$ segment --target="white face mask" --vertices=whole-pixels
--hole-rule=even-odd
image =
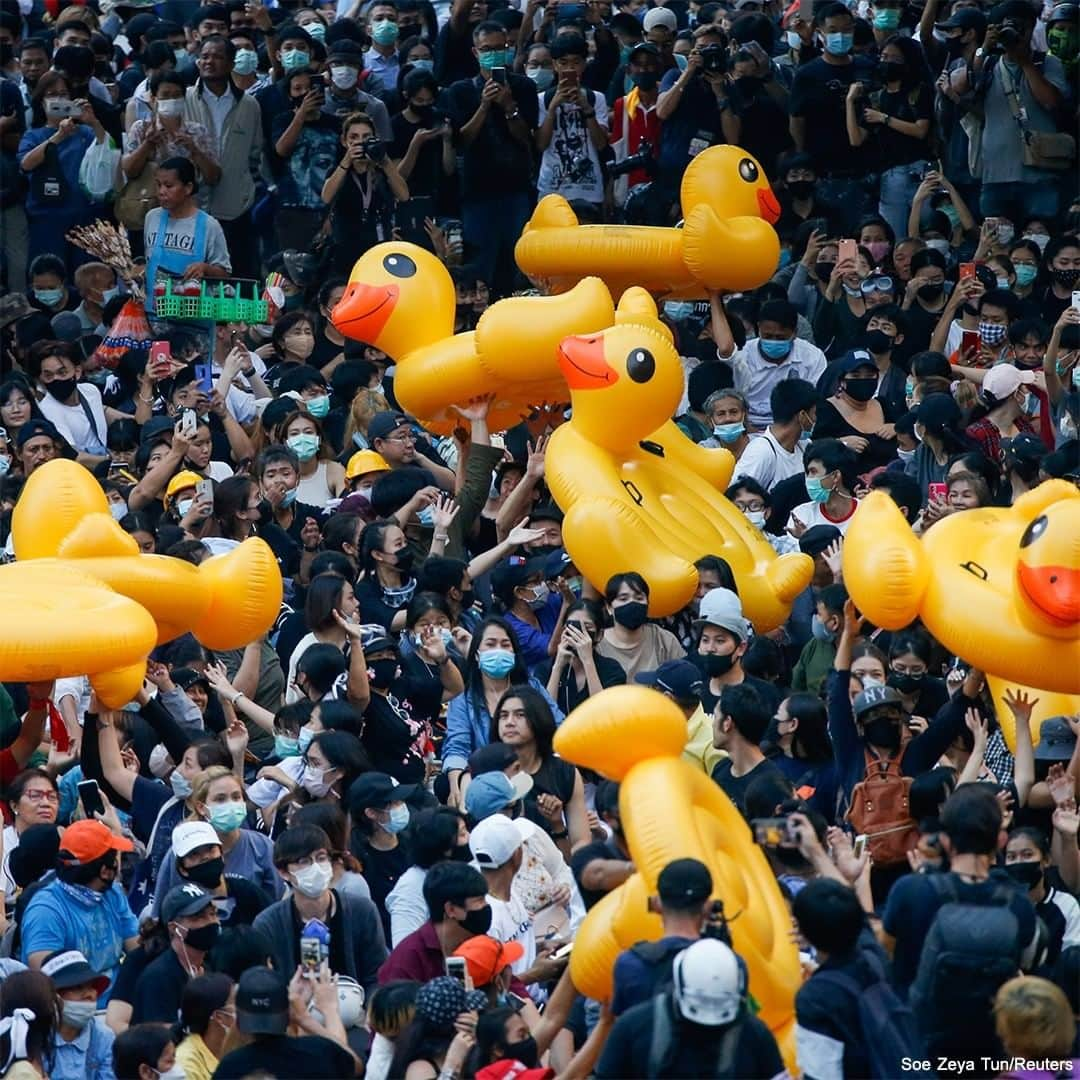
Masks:
[[[314,862],[310,865],[292,874],[298,892],[308,898],[315,899],[322,895],[330,885],[333,873],[332,865]]]
[[[916,453],[916,449],[906,450],[898,448],[897,451],[897,455],[900,461],[905,462],[912,460]]]
[[[763,510],[747,511],[745,515],[750,524],[754,525],[757,529],[762,529],[766,521],[766,512]]]
[[[168,99],[157,101],[157,112],[160,117],[179,117],[183,114],[184,106],[184,99]]]
[[[1039,247],[1040,251],[1044,252],[1050,240],[1049,234],[1026,233],[1022,235],[1022,239],[1031,241]]]
[[[340,66],[333,66],[330,68],[331,80],[335,88],[342,90],[348,90],[353,88],[356,84],[358,73],[356,69],[350,67]]]
[[[317,798],[327,795],[333,784],[325,779],[327,773],[334,770],[317,769],[307,764],[304,768],[301,778],[301,786],[312,795]]]
[[[128,514],[128,508],[125,502],[110,502],[110,513],[113,519],[118,522]]]
[[[174,1064],[169,1070],[162,1072],[157,1070],[153,1070],[157,1075],[159,1080],[186,1080],[186,1073],[183,1067],[178,1064]]]
[[[90,1023],[94,1016],[97,1008],[96,1000],[84,1001],[74,1001],[64,1000],[62,1007],[62,1020],[64,1024],[81,1031]]]

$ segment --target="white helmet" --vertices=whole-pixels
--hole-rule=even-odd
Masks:
[[[746,978],[744,963],[726,943],[712,938],[703,938],[676,955],[673,966],[674,1000],[678,1013],[686,1020],[705,1026],[723,1026],[735,1020],[742,1006],[746,991]]]
[[[353,978],[345,975],[338,975],[336,977],[340,1019],[343,1026],[347,1029],[357,1026],[364,1018],[364,1005],[365,995],[363,987]],[[325,1023],[325,1017],[311,1002],[308,1011],[321,1023]]]

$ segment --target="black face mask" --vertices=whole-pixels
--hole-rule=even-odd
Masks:
[[[734,653],[725,655],[715,654],[699,654],[701,666],[705,674],[710,678],[723,676],[731,670],[735,661]]]
[[[803,180],[798,180],[787,183],[787,189],[793,197],[799,199],[807,199],[812,195],[814,186],[813,181]]]
[[[450,860],[464,863],[469,863],[472,858],[471,850],[467,841],[466,843],[456,845],[451,849]]]
[[[529,1069],[538,1068],[538,1048],[534,1037],[530,1036],[515,1043],[506,1044],[506,1059],[510,1061],[518,1061]]]
[[[1080,278],[1080,269],[1051,269],[1051,275],[1056,283],[1066,288],[1074,288]]]
[[[651,71],[643,71],[631,76],[632,83],[639,89],[647,92],[653,90],[658,85],[659,79],[659,73]]]
[[[562,545],[547,544],[542,545],[536,545],[527,549],[530,557],[546,557],[554,553],[562,550]]]
[[[378,689],[386,689],[390,687],[395,679],[399,665],[397,659],[389,658],[369,662],[369,679],[372,686]]]
[[[411,109],[416,114],[423,125],[430,126],[434,116],[434,106],[431,104],[422,105],[412,104]]]
[[[939,284],[928,284],[919,287],[917,291],[918,298],[928,302],[934,302],[942,296],[944,289],[943,285]]]
[[[815,264],[815,272],[819,281],[827,285],[836,267],[836,262],[820,261]]]
[[[893,339],[882,330],[876,329],[867,332],[865,338],[867,348],[871,353],[879,355],[889,352],[893,347]]]
[[[1006,865],[1004,869],[1010,878],[1026,890],[1032,889],[1043,880],[1043,869],[1039,861],[1026,861]]]
[[[907,673],[891,672],[887,679],[887,685],[897,690],[902,694],[914,694],[921,688],[924,676]]]
[[[401,548],[395,554],[394,559],[393,568],[403,573],[408,574],[412,567],[414,560],[414,555],[412,551],[407,548]]]
[[[844,392],[855,401],[862,402],[869,402],[874,396],[877,389],[877,379],[858,378],[856,379],[846,379],[843,384]]]
[[[463,610],[467,610],[471,608],[475,600],[475,593],[473,589],[470,589],[462,591],[460,602]]]
[[[870,743],[891,752],[899,749],[901,738],[900,723],[886,717],[877,717],[863,724],[864,737]]]
[[[61,402],[67,401],[75,391],[77,384],[77,379],[73,378],[67,379],[55,380],[45,385],[45,389],[50,396]]]
[[[643,626],[647,619],[647,603],[641,602],[631,602],[612,608],[612,616],[615,622],[629,630],[635,630]]]
[[[904,65],[897,62],[883,61],[878,66],[878,74],[883,82],[899,81],[902,77],[904,72]]]
[[[466,916],[460,920],[460,925],[466,930],[475,935],[485,935],[490,928],[492,920],[492,910],[489,904],[479,909],[467,911]]]
[[[205,952],[210,950],[218,940],[220,933],[220,927],[216,922],[200,927],[186,930],[183,941],[186,946]]]
[[[195,866],[184,869],[181,876],[208,890],[212,890],[218,886],[224,872],[224,862],[222,857],[217,857]]]

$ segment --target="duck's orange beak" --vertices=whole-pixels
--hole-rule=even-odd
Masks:
[[[600,389],[615,383],[620,376],[607,364],[604,354],[604,340],[602,335],[574,336],[563,339],[558,348],[558,361],[570,388],[578,390]]]
[[[1080,621],[1080,570],[1056,566],[1031,566],[1021,561],[1018,566],[1019,579],[1024,592],[1033,605],[1049,618],[1061,624],[1074,624]]]
[[[781,207],[771,188],[758,188],[757,193],[757,200],[761,217],[771,224],[775,224],[781,216]]]
[[[342,298],[333,310],[331,317],[334,325],[344,336],[373,345],[377,342],[399,299],[400,291],[397,285],[373,285],[356,282],[349,284]]]

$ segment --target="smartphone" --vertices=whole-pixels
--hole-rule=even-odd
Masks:
[[[760,66],[768,67],[771,63],[770,58],[760,44],[756,41],[751,40],[745,43],[741,48],[749,53]]]
[[[189,439],[193,438],[197,429],[197,415],[193,409],[185,408],[182,413],[180,428],[181,434],[184,438]]]
[[[498,66],[492,68],[491,73],[492,81],[503,86],[507,85],[507,72],[506,67]]]
[[[445,959],[444,966],[444,970],[446,975],[459,981],[464,985],[466,981],[467,969],[465,957],[460,957],[450,956]]]
[[[316,937],[300,937],[300,961],[304,976],[313,978],[317,976],[322,959],[321,952],[321,943]]]
[[[838,249],[838,262],[843,262],[849,260],[855,260],[857,256],[857,244],[854,239],[848,238],[839,240]]]
[[[149,374],[154,381],[158,381],[168,377],[171,371],[172,363],[171,344],[165,340],[151,342],[148,361]]]
[[[796,846],[791,834],[789,819],[784,817],[754,819],[751,823],[754,834],[755,842],[761,847],[787,847]]]
[[[195,489],[197,499],[206,501],[212,508],[214,500],[214,485],[212,479],[207,478],[202,480],[196,484]]]
[[[930,482],[928,485],[928,496],[929,500],[943,502],[947,501],[947,484],[944,482]]]
[[[557,950],[552,955],[552,959],[558,960],[570,955],[574,946],[574,942],[570,941]]]
[[[853,845],[853,854],[856,859],[860,859],[865,851],[868,839],[867,834],[860,834],[855,837]]]
[[[205,363],[194,364],[194,369],[198,386],[201,392],[209,397],[212,392],[213,377],[211,364]]]
[[[972,262],[964,262],[959,264],[958,279],[960,281],[976,278],[976,263]]]
[[[1071,298],[1071,307],[1076,310],[1080,311],[1080,290],[1073,290]]]
[[[93,820],[96,813],[105,813],[105,806],[101,796],[98,784],[95,780],[88,780],[77,783],[78,796],[87,818]]]
[[[425,247],[429,251],[433,250],[430,239],[425,228],[425,220],[435,217],[434,199],[430,196],[415,196],[395,208],[395,219],[403,240]]]
[[[973,350],[977,356],[981,350],[981,336],[977,330],[965,330],[962,332],[961,347],[961,353],[965,353]]]

